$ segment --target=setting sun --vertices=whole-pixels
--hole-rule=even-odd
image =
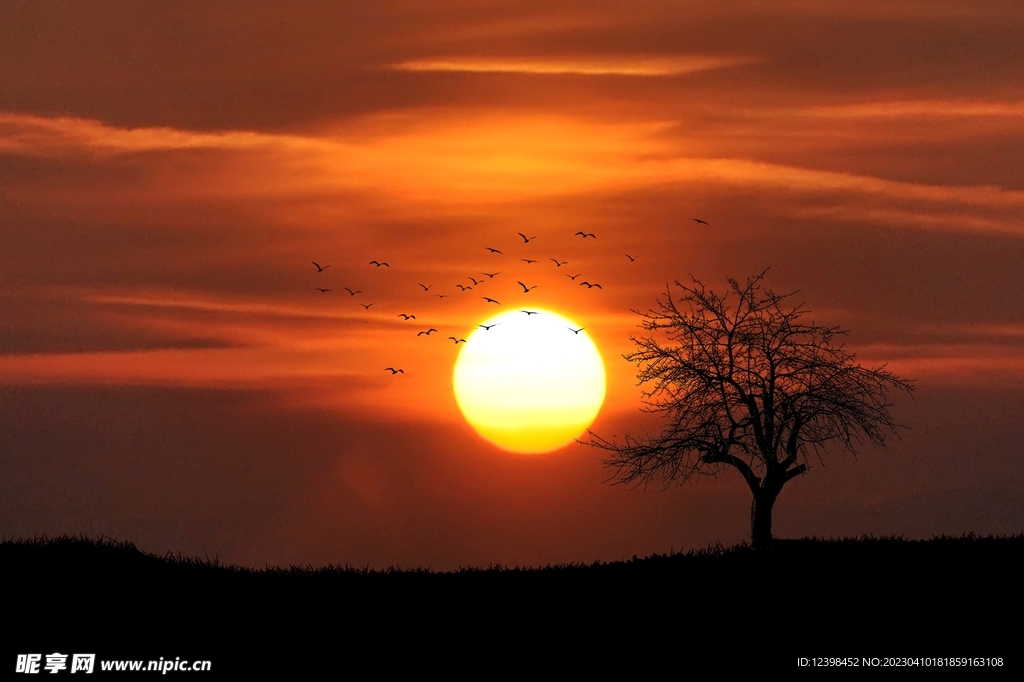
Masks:
[[[527,454],[550,452],[571,442],[591,424],[603,404],[606,387],[605,368],[600,354],[592,339],[574,322],[556,313],[538,308],[506,311],[487,320],[469,336],[457,359],[454,370],[453,385],[458,405],[466,419],[482,437],[504,450]]]

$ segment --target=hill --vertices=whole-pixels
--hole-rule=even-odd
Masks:
[[[1004,624],[1021,613],[1024,534],[1010,537],[938,537],[924,542],[891,538],[778,540],[772,550],[757,552],[745,546],[715,548],[615,562],[526,568],[493,566],[448,572],[327,566],[251,569],[196,558],[145,554],[129,542],[69,537],[0,542],[0,561],[18,628],[4,646],[11,653],[96,650],[98,658],[175,658],[216,660],[219,670],[353,666],[374,663],[388,667],[472,669],[479,657],[508,666],[547,659],[569,671],[591,663],[639,670],[680,657],[721,670],[761,666],[795,672],[798,658],[1002,657],[1008,666],[1012,634]]]

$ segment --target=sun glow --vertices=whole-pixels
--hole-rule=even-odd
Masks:
[[[592,423],[603,403],[606,390],[605,368],[600,354],[592,339],[572,321],[556,313],[538,308],[530,308],[532,315],[519,310],[506,311],[486,321],[467,338],[454,366],[453,387],[458,405],[465,418],[482,437],[504,450],[527,454],[550,452],[570,443]]]

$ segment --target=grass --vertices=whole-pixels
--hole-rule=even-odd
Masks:
[[[208,558],[147,554],[128,541],[67,536],[0,541],[0,565],[8,592],[4,610],[21,625],[9,643],[47,649],[67,640],[67,647],[123,647],[129,656],[159,642],[161,656],[215,654],[240,669],[253,662],[251,651],[265,652],[260,666],[283,663],[282,652],[344,650],[352,660],[365,660],[381,646],[457,666],[466,647],[503,657],[540,655],[543,651],[564,662],[567,651],[586,651],[611,666],[632,648],[652,654],[705,656],[717,652],[735,668],[746,662],[776,661],[782,670],[793,671],[796,656],[1009,656],[1012,631],[1001,624],[1024,607],[1020,577],[1024,556],[1024,535],[980,537],[971,534],[919,540],[890,537],[778,540],[772,550],[758,553],[747,546],[717,546],[618,561],[525,567],[467,567],[452,571],[342,566],[239,567]]]
[[[410,576],[440,578],[460,576],[532,575],[597,574],[624,571],[707,569],[723,568],[738,563],[757,564],[769,561],[836,559],[860,563],[895,559],[918,560],[946,557],[960,560],[971,556],[990,559],[997,557],[1020,560],[1024,555],[1024,534],[979,536],[972,533],[958,536],[943,535],[927,540],[907,540],[900,536],[891,536],[830,539],[777,539],[772,550],[758,553],[745,543],[729,547],[719,545],[625,560],[606,562],[555,564],[538,567],[511,567],[495,564],[484,567],[463,567],[453,571],[434,571],[427,568],[403,568],[395,566],[379,569],[346,565],[270,567],[256,569],[221,563],[218,559],[191,557],[169,552],[163,556],[140,551],[134,543],[107,537],[94,538],[71,535],[0,540],[0,561],[10,570],[20,566],[58,570],[63,566],[75,571],[96,567],[165,572],[181,576],[219,574],[225,576],[316,578],[399,579]]]

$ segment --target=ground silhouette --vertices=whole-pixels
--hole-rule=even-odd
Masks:
[[[1010,537],[938,537],[924,542],[891,538],[777,540],[770,550],[753,551],[750,546],[716,547],[619,561],[532,567],[475,567],[446,572],[393,568],[380,570],[343,566],[250,569],[203,558],[147,554],[128,542],[69,537],[0,542],[0,564],[11,592],[7,611],[17,629],[4,646],[10,653],[94,650],[106,658],[180,657],[213,660],[218,670],[345,670],[374,662],[388,669],[474,671],[479,654],[513,668],[551,659],[550,670],[578,671],[590,664],[636,672],[650,668],[620,650],[642,643],[697,666],[726,670],[761,669],[795,670],[797,656],[1007,656],[1012,634],[995,614],[1021,607],[1020,567],[1024,551],[1024,534]],[[765,587],[779,575],[792,579],[773,593]],[[756,622],[764,626],[764,637],[750,634]],[[380,659],[381,646],[393,653]]]

